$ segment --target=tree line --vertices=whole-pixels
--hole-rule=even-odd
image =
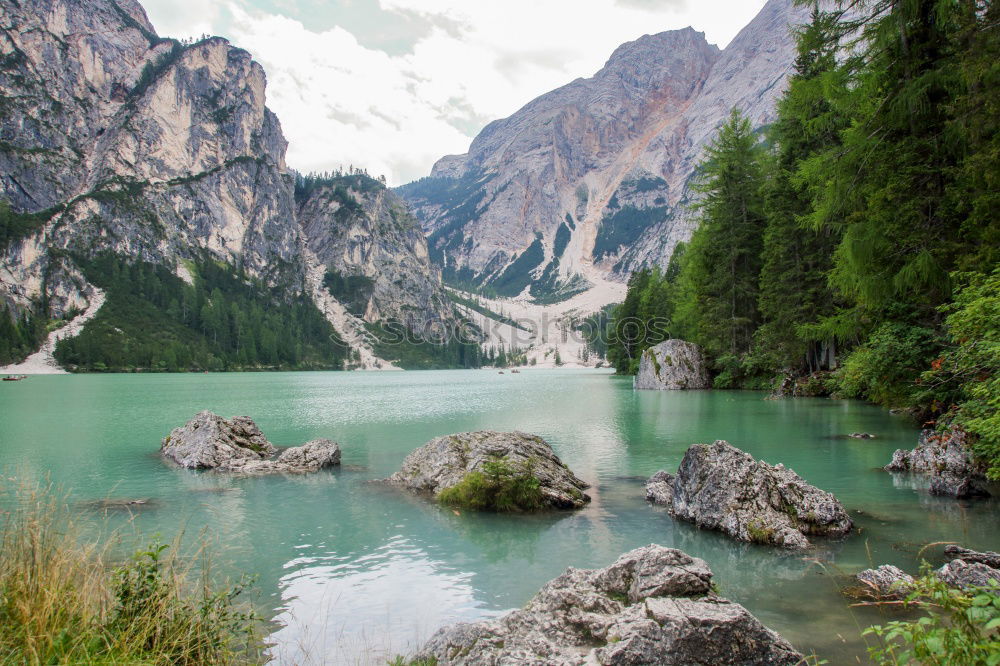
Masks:
[[[620,373],[635,372],[642,350],[669,335],[700,343],[710,362],[716,388],[770,388],[783,377],[795,377],[803,388],[912,410],[921,419],[964,428],[972,434],[977,452],[991,463],[992,475],[1000,477],[1000,227],[994,218],[1000,206],[1000,57],[997,7],[982,0],[858,0],[850,9],[814,10],[810,22],[798,31],[794,73],[778,106],[777,121],[761,136],[736,109],[710,145],[700,169],[699,226],[688,244],[677,246],[668,268],[635,272],[609,327],[609,359]],[[638,336],[626,322],[648,323]]]

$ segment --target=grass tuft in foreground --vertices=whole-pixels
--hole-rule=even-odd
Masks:
[[[544,505],[544,499],[540,489],[540,481],[533,475],[531,462],[519,464],[510,462],[506,457],[495,457],[483,464],[482,471],[468,472],[459,483],[440,492],[437,497],[438,501],[444,504],[471,509],[502,512],[526,512],[540,510]]]
[[[22,487],[1,494],[11,509],[4,517],[0,539],[0,664],[132,663],[173,665],[263,663],[258,621],[251,609],[236,602],[245,589],[245,583],[219,587],[210,582],[205,565],[200,576],[179,560],[176,547],[155,543],[138,551],[126,561],[112,564],[109,546],[86,540],[50,487]]]

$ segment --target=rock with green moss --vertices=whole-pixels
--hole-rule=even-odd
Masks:
[[[648,500],[667,507],[672,515],[706,528],[720,530],[739,540],[796,549],[810,547],[808,536],[837,536],[849,533],[853,524],[840,502],[833,495],[807,483],[793,471],[780,464],[775,466],[759,461],[721,439],[712,444],[696,444],[688,448],[675,476],[661,470],[649,480],[646,487]]]
[[[406,457],[400,470],[386,481],[392,484],[410,490],[434,495],[439,501],[478,510],[525,511],[544,509],[579,509],[591,500],[584,491],[590,486],[570,472],[542,437],[521,432],[476,431],[435,438]]]
[[[300,446],[289,448],[281,452],[267,439],[252,419],[246,416],[236,416],[226,420],[210,411],[202,411],[183,426],[174,429],[161,443],[161,455],[182,467],[193,469],[211,469],[223,472],[250,474],[311,472],[340,463],[341,453],[338,443],[323,439],[314,440]]]
[[[690,389],[706,389],[712,387],[701,348],[697,345],[678,339],[667,340],[645,350],[642,355],[639,368],[633,384],[636,389],[675,390]]]
[[[791,665],[801,663],[803,656],[779,635],[763,625],[742,606],[714,594],[711,571],[706,562],[673,548],[651,545],[624,554],[607,568],[591,570],[571,568],[544,586],[523,608],[496,619],[473,623],[461,623],[442,628],[432,636],[415,657],[434,661],[441,666],[557,665],[612,664],[659,665],[715,664],[720,665]]]

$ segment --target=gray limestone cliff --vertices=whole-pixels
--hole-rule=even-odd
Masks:
[[[309,244],[328,245],[322,233],[310,236],[302,229],[317,230],[324,216],[320,206],[296,205],[293,174],[285,166],[286,143],[277,117],[265,106],[266,73],[249,53],[218,37],[187,45],[157,36],[140,5],[132,0],[40,0],[30,3],[0,0],[0,104],[0,198],[9,203],[20,229],[0,244],[0,304],[19,312],[45,304],[47,317],[58,319],[85,308],[97,293],[74,261],[107,253],[166,266],[190,282],[183,259],[206,259],[228,263],[291,298],[307,292],[320,306],[330,298],[310,276]],[[402,288],[379,287],[373,301],[376,315],[431,309],[432,320],[451,317],[437,273],[427,264],[427,248],[416,233],[394,231],[383,238],[375,224],[366,230],[377,249],[353,264],[351,254],[331,252],[323,261],[342,272],[377,270],[382,283],[401,282]],[[382,219],[385,195],[361,201],[362,217]],[[309,212],[307,221],[298,219],[300,209]],[[343,327],[344,322],[331,316],[331,324]]]
[[[774,119],[776,102],[794,62],[795,48],[790,28],[808,20],[808,7],[796,7],[790,0],[771,0],[722,52],[691,28],[646,36],[617,48],[601,71],[537,98],[510,117],[490,123],[473,141],[467,154],[442,158],[429,177],[400,188],[429,234],[432,252],[443,263],[447,280],[488,284],[501,294],[514,295],[530,285],[531,295],[550,298],[577,290],[609,273],[618,280],[641,266],[666,265],[677,242],[688,239],[695,223],[686,205],[692,198],[691,182],[698,161],[714,133],[736,105],[760,128]]]

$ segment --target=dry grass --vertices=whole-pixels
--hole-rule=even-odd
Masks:
[[[259,623],[254,613],[237,599],[245,591],[245,584],[213,584],[204,548],[188,559],[179,557],[179,539],[170,546],[154,543],[124,559],[113,554],[123,541],[117,534],[87,539],[70,514],[67,505],[50,486],[24,484],[0,489],[0,505],[4,510],[0,540],[0,664],[242,664],[263,662]]]

